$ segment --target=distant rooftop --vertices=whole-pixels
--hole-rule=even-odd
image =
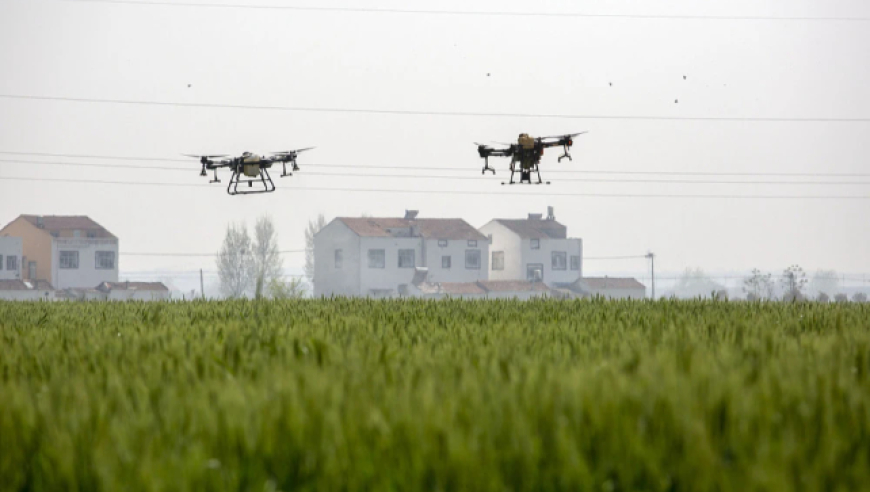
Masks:
[[[555,220],[534,217],[526,219],[495,219],[495,221],[506,227],[524,239],[567,239],[567,227]]]
[[[86,216],[51,216],[29,215],[21,215],[20,218],[22,218],[36,227],[50,232],[81,231],[95,233],[98,238],[116,238],[109,231],[99,224]]]
[[[412,227],[418,236],[431,239],[478,240],[484,240],[488,238],[462,219],[433,219],[377,218],[361,218],[339,217],[338,219],[358,235],[362,237],[411,237]]]

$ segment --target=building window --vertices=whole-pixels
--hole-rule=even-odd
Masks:
[[[450,269],[451,267],[452,260],[451,256],[442,256],[442,268],[445,269]]]
[[[97,236],[96,232],[89,231],[88,233],[87,231],[87,238],[92,238],[92,239],[97,237]]]
[[[540,249],[540,240],[538,239],[531,239],[530,242],[531,249],[536,250]]]
[[[398,268],[415,268],[415,249],[400,249],[398,253]]]
[[[343,250],[341,249],[336,249],[334,252],[334,268],[337,269],[342,269],[343,267]]]
[[[492,270],[497,271],[504,271],[504,251],[497,251],[492,253]]]
[[[438,246],[441,247],[447,247],[449,243],[448,240],[442,239],[438,241]]]
[[[4,269],[3,268],[3,257],[4,256],[0,255],[0,270]]]
[[[468,240],[468,247],[472,248],[476,248],[478,245],[478,244],[477,240]]]
[[[543,264],[527,264],[527,280],[532,281],[543,281],[543,275],[544,271]]]
[[[96,269],[101,270],[114,270],[116,266],[116,259],[115,252],[111,251],[97,251],[95,261]]]
[[[37,262],[33,261],[32,261],[28,263],[28,279],[33,280],[35,280],[37,276]]]
[[[77,230],[74,230],[73,232],[73,236],[74,238],[78,238],[81,237],[81,231]]]
[[[18,271],[18,260],[17,256],[11,255],[6,257],[6,269],[9,271]]]
[[[478,248],[473,250],[466,250],[465,256],[466,262],[466,269],[480,270],[481,266],[481,252]]]
[[[571,256],[570,259],[570,267],[572,271],[579,271],[580,269],[580,256]]]
[[[381,249],[375,250],[368,250],[368,267],[370,268],[385,269],[385,250]]]
[[[567,270],[567,253],[555,251],[551,253],[551,264],[552,270],[556,270],[561,271]]]
[[[60,269],[79,269],[79,251],[60,251]]]
[[[55,231],[50,232],[50,233],[52,237],[57,238],[59,237],[59,232]]]

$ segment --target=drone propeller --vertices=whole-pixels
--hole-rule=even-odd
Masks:
[[[556,139],[571,138],[588,133],[588,131],[584,131],[578,133],[555,136],[542,137],[542,139]]]
[[[308,147],[310,148],[305,148],[296,150],[288,151],[272,152],[272,155],[287,155],[298,154],[307,151],[315,149],[317,147]]]
[[[475,142],[473,144],[478,147],[489,148],[489,146],[488,145]]]
[[[227,155],[198,155],[184,154],[180,154],[187,157],[188,157],[200,159],[202,158],[211,159],[218,158],[227,157]]]

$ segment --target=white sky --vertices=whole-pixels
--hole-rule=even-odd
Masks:
[[[118,169],[69,167],[0,162],[0,177],[109,180],[192,184],[189,188],[0,180],[0,224],[23,214],[88,214],[121,238],[122,270],[214,269],[213,259],[124,257],[124,252],[209,252],[218,250],[226,224],[268,213],[277,220],[282,249],[302,249],[304,225],[314,216],[401,215],[405,209],[419,209],[422,217],[461,217],[478,227],[492,218],[523,217],[552,205],[572,236],[584,238],[587,256],[659,254],[658,268],[674,271],[697,266],[710,270],[767,269],[778,272],[792,264],[870,274],[870,200],[809,200],[636,198],[547,196],[561,194],[827,195],[870,196],[870,177],[740,177],[620,176],[553,173],[549,170],[741,172],[870,173],[869,122],[649,121],[633,120],[384,115],[99,104],[0,98],[0,151],[171,158],[181,153],[268,152],[313,145],[319,148],[301,158],[302,173],[276,182],[280,191],[257,197],[229,197],[221,186],[205,187],[197,163],[142,162],[1,155],[0,160],[58,161],[117,164]],[[424,111],[676,117],[870,118],[870,22],[688,20],[424,15],[123,5],[45,0],[2,0],[0,4],[0,94],[194,103]],[[233,0],[238,4],[421,9],[748,16],[870,17],[867,1],[612,1],[444,1],[438,2]],[[557,164],[558,148],[546,154],[542,168],[550,187],[502,188],[507,160],[493,160],[500,175],[483,180],[318,176],[309,173],[481,176],[474,141],[510,141],[520,132],[544,135],[590,130],[575,143],[574,162]],[[781,185],[598,183],[568,178],[856,181],[846,185]],[[322,187],[440,191],[523,192],[528,196],[421,194],[305,191]],[[318,168],[317,164],[408,166],[408,171]],[[642,269],[643,265],[588,263],[586,271]],[[122,169],[126,165],[178,166],[190,172]],[[287,267],[302,266],[302,254],[284,258]]]

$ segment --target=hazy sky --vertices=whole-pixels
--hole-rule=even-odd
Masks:
[[[300,160],[303,171],[293,178],[277,180],[278,192],[254,197],[229,197],[221,185],[206,186],[197,162],[151,162],[0,154],[0,160],[114,164],[116,169],[0,162],[0,177],[102,180],[192,185],[167,187],[0,180],[0,223],[22,214],[88,214],[121,238],[121,270],[214,268],[213,259],[129,257],[124,252],[210,252],[218,249],[227,223],[269,213],[277,220],[282,249],[302,249],[304,225],[314,216],[401,215],[406,208],[421,210],[421,217],[461,217],[478,227],[495,218],[523,217],[552,205],[572,236],[584,238],[587,256],[633,255],[656,251],[661,269],[747,270],[756,267],[779,271],[791,264],[870,274],[870,200],[608,197],[571,195],[870,196],[869,122],[705,121],[400,115],[106,104],[0,98],[0,151],[178,159],[180,153],[268,152],[317,145]],[[723,118],[870,118],[870,22],[437,15],[129,5],[51,0],[1,0],[0,11],[0,95],[37,96],[260,106],[453,112]],[[322,1],[232,0],[235,4],[334,7],[624,14],[870,18],[870,3],[861,0],[815,1],[548,1]],[[507,160],[494,160],[500,175],[482,180],[474,141],[509,141],[521,132],[546,135],[589,130],[575,142],[573,162],[556,163],[558,148],[547,153],[541,168],[551,187],[502,187]],[[865,177],[711,176],[572,174],[552,170],[750,173],[866,173]],[[846,182],[838,185],[630,183],[629,179]],[[643,261],[631,264],[587,262],[586,271],[643,269]],[[325,190],[321,188],[432,191],[427,194]],[[188,170],[123,169],[130,165],[168,167]],[[302,266],[303,255],[289,255],[285,266]],[[453,176],[437,180],[386,176]],[[370,166],[407,166],[407,170],[379,170]],[[447,194],[445,190],[489,193]]]

